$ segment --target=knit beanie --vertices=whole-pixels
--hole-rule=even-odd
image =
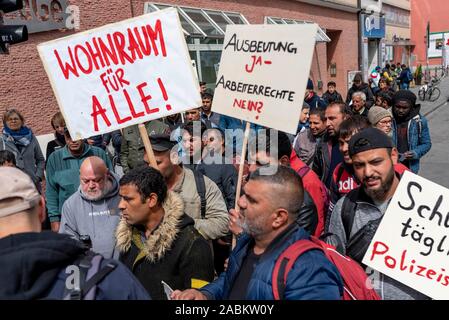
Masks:
[[[394,105],[399,101],[405,101],[409,102],[412,107],[414,107],[416,102],[417,98],[415,94],[409,90],[400,90],[394,94],[393,99],[393,105]]]
[[[368,119],[373,126],[374,126],[381,120],[387,117],[392,117],[392,115],[389,110],[385,109],[382,107],[376,106],[374,106],[370,108],[368,114]]]

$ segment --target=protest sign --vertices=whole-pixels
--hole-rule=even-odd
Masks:
[[[406,171],[403,176],[377,231],[364,258],[363,263],[390,277],[435,299],[449,299],[449,232],[449,190],[410,172]]]
[[[198,83],[193,70],[184,36],[176,9],[172,8],[118,22],[38,45],[38,50],[68,128],[74,139],[85,138],[177,113],[201,105]]]
[[[285,132],[296,134],[306,86],[309,75],[317,31],[317,24],[306,24],[302,25],[231,25],[227,26],[214,97],[212,111]]]

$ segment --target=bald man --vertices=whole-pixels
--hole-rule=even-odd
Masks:
[[[118,207],[120,201],[119,190],[119,178],[113,173],[108,170],[106,165],[102,159],[96,156],[92,156],[85,159],[81,165],[80,170],[80,185],[78,190],[63,204],[61,224],[59,232],[68,234],[77,239],[87,242],[91,241],[93,250],[101,254],[106,258],[110,258],[114,256],[115,240],[115,230],[119,222],[120,214]]]

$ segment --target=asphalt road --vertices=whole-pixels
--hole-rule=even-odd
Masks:
[[[432,148],[421,160],[421,169],[420,167],[419,175],[423,177],[448,188],[449,188],[449,104],[447,100],[449,96],[449,77],[447,77],[438,85],[441,91],[441,95],[438,101],[431,103],[427,101],[421,102],[421,114],[425,115],[428,120],[432,143]],[[417,95],[418,87],[417,87],[412,89]]]

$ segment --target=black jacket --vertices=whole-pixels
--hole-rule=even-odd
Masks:
[[[328,103],[326,104],[330,104],[334,102],[344,102],[342,97],[341,94],[336,91],[335,90],[333,94],[329,93],[329,91],[327,91],[323,94],[322,99]]]
[[[129,225],[122,219],[117,230],[117,246],[120,251],[120,259],[140,281],[154,300],[167,300],[161,281],[165,282],[173,289],[184,290],[190,288],[197,288],[213,280],[214,274],[214,268],[211,248],[208,243],[198,232],[194,227],[194,221],[190,217],[183,213],[183,200],[176,194],[170,191],[164,204],[165,216],[159,225],[147,239],[143,238],[143,231]]]
[[[0,299],[30,300],[41,299],[62,299],[64,295],[65,281],[68,276],[65,272],[67,267],[74,264],[88,249],[83,244],[72,239],[68,236],[52,232],[30,233],[13,234],[0,240]],[[121,263],[98,284],[97,289],[96,300],[104,300],[149,299],[148,295],[142,287],[127,269]],[[103,259],[101,267],[113,260]]]
[[[356,92],[361,92],[365,93],[366,97],[366,107],[369,109],[375,103],[374,98],[374,96],[368,84],[364,83],[359,88],[354,85],[349,89],[347,95],[346,100],[346,104],[348,104],[349,105],[352,100],[352,95]]]

